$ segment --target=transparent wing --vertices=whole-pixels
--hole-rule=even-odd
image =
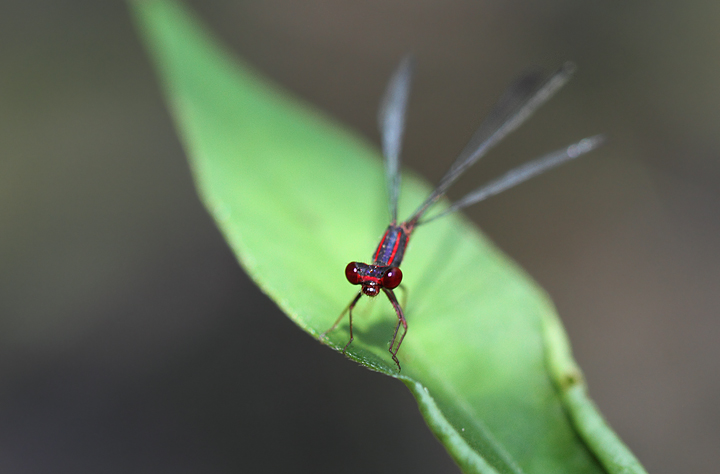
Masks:
[[[390,80],[382,100],[378,114],[378,126],[381,134],[383,155],[385,159],[386,176],[389,195],[389,207],[392,223],[397,222],[397,208],[400,184],[400,154],[405,121],[405,116],[414,64],[414,59],[408,55],[403,58]]]
[[[575,69],[575,64],[568,62],[544,81],[541,73],[537,71],[523,75],[508,88],[489,115],[473,135],[466,146],[436,188],[420,206],[408,221],[417,223],[428,208],[444,195],[450,186],[471,166],[483,156],[504,137],[519,127],[523,122],[527,120],[536,109],[548,100],[569,80]]]
[[[425,220],[421,220],[418,224],[423,224],[476,203],[517,185],[531,178],[591,151],[601,145],[604,141],[604,137],[600,134],[582,140],[565,148],[548,154],[509,171],[504,175],[476,189],[441,212]]]

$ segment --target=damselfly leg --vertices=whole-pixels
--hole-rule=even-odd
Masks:
[[[362,292],[358,292],[351,302],[342,312],[338,318],[335,322],[329,329],[324,332],[320,334],[319,338],[322,340],[326,338],[327,333],[332,332],[342,320],[346,312],[348,313],[349,317],[349,332],[350,336],[349,340],[342,350],[344,355],[347,349],[354,339],[353,335],[352,320],[352,311],[362,295]]]

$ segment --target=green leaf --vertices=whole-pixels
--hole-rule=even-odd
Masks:
[[[377,150],[300,100],[293,97],[223,50],[179,3],[167,0],[134,0],[130,4],[157,69],[193,171],[201,197],[246,271],[295,323],[315,338],[328,329],[358,290],[345,281],[342,270],[350,260],[366,261],[388,223],[383,171]],[[364,297],[355,314],[355,340],[346,355],[367,367],[403,381],[413,393],[429,426],[465,472],[492,473],[637,473],[645,471],[604,422],[587,397],[580,371],[573,362],[565,334],[547,297],[513,262],[503,255],[468,221],[457,214],[421,228],[414,234],[403,264],[410,329],[399,353],[403,369],[399,374],[386,348],[397,319],[389,302],[380,300],[371,306]],[[405,175],[399,212],[404,216],[424,198],[430,187],[419,179]],[[345,323],[328,336],[332,347],[340,351],[349,337]]]

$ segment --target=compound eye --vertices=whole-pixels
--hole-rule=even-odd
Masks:
[[[402,273],[400,269],[396,267],[392,267],[386,271],[382,279],[382,286],[388,289],[393,289],[399,286],[402,280]]]
[[[346,266],[345,273],[347,279],[351,284],[356,285],[360,283],[360,276],[357,269],[356,262],[351,262]]]

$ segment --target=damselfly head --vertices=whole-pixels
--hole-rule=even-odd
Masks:
[[[402,273],[399,268],[364,264],[359,262],[351,262],[346,266],[345,275],[348,281],[354,285],[362,285],[361,293],[371,297],[377,296],[380,292],[381,287],[391,290],[399,286],[402,280]]]

